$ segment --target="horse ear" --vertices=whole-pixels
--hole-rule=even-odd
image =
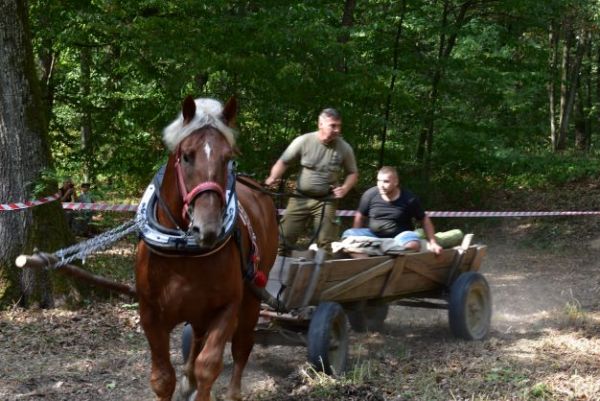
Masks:
[[[236,98],[232,95],[227,102],[224,107],[223,113],[223,117],[228,126],[233,126],[235,122],[237,111],[237,102]]]
[[[184,126],[188,124],[194,117],[196,112],[196,105],[193,97],[191,96],[187,96],[184,100],[182,105],[183,125]]]

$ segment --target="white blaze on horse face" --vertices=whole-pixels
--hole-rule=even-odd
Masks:
[[[213,173],[213,167],[210,161],[212,150],[211,146],[209,142],[210,141],[206,141],[203,148],[206,155],[208,168],[207,171],[209,179],[212,179]]]
[[[207,158],[207,161],[210,161],[211,149],[210,144],[207,142],[206,141],[204,148],[205,153]]]

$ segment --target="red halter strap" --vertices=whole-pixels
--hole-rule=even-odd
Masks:
[[[182,215],[184,221],[188,221],[187,211],[191,202],[199,195],[204,192],[211,191],[216,192],[219,197],[224,206],[226,203],[225,191],[223,189],[217,182],[211,181],[202,182],[195,187],[188,193],[186,187],[180,163],[180,149],[178,148],[176,152],[176,156],[175,167],[179,186],[179,190],[183,200],[184,206],[183,204]]]

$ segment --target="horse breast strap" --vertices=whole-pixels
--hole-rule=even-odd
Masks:
[[[155,252],[172,256],[205,256],[219,249],[230,239],[237,220],[238,210],[238,199],[235,190],[235,174],[233,170],[233,165],[229,165],[227,190],[225,192],[226,205],[225,207],[221,234],[216,246],[212,249],[203,249],[199,247],[191,234],[179,228],[174,229],[165,227],[158,222],[156,213],[160,197],[160,187],[164,176],[165,166],[163,165],[156,174],[143,195],[137,210],[136,217],[141,239]],[[169,252],[178,252],[172,254]]]
[[[267,279],[264,273],[257,268],[260,261],[260,253],[257,244],[257,238],[252,226],[250,219],[241,203],[238,200],[239,215],[242,222],[246,227],[250,240],[250,248],[248,254],[248,259],[246,263],[245,270],[244,268],[243,253],[241,249],[241,239],[238,239],[238,247],[240,247],[240,256],[242,259],[242,272],[244,279],[260,288],[265,288],[267,281]]]

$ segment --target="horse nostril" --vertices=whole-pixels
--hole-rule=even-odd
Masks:
[[[199,227],[194,225],[193,227],[192,225],[192,231],[194,234],[198,234],[200,233],[200,229]]]

